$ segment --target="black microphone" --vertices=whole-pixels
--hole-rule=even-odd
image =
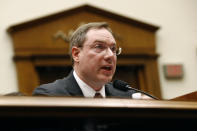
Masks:
[[[150,97],[157,100],[159,99],[147,93],[137,89],[131,87],[128,83],[121,80],[114,80],[113,85],[114,87],[120,90],[126,91],[130,90],[134,90],[135,91],[141,93]]]

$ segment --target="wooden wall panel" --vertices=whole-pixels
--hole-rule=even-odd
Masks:
[[[19,92],[23,93],[25,95],[31,95],[32,91],[33,93],[34,88],[38,86],[40,83],[39,77],[36,70],[35,71],[35,67],[33,63],[31,62],[33,61],[25,60],[19,60],[21,61],[16,61],[17,77],[18,78]]]

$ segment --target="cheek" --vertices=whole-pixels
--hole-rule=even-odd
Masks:
[[[81,64],[82,65],[86,65],[86,67],[91,68],[95,69],[94,68],[98,65],[99,65],[99,61],[100,61],[98,57],[94,54],[90,53],[89,53],[85,55],[80,58],[81,62],[80,60]]]
[[[117,61],[117,56],[114,56],[112,60],[113,60],[114,65],[116,65]]]
[[[116,65],[117,60],[117,56],[113,56],[116,57],[114,59]]]

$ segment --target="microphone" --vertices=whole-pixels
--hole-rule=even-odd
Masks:
[[[137,89],[131,87],[128,83],[121,80],[114,80],[113,85],[113,87],[118,89],[121,90],[125,91],[132,90],[136,91],[137,93],[141,93],[150,97],[157,100],[159,99],[147,93]]]

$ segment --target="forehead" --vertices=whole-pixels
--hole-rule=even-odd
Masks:
[[[107,29],[103,28],[99,29],[91,29],[87,32],[86,37],[86,42],[90,43],[88,42],[94,43],[96,41],[101,41],[111,44],[115,44],[116,42],[112,34]]]

